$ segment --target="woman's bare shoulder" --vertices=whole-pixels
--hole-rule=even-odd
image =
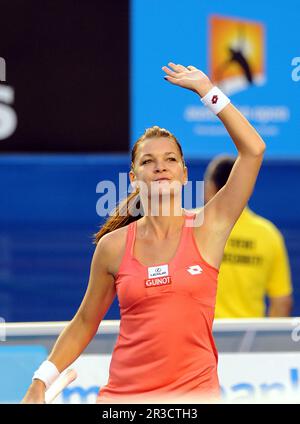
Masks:
[[[120,228],[112,231],[106,234],[102,237],[98,243],[97,248],[105,255],[107,266],[108,272],[115,276],[117,273],[123,256],[125,252],[126,244],[126,240],[128,228],[129,224],[125,226]]]
[[[203,206],[201,207],[188,209],[184,208],[184,211],[189,214],[198,214],[203,213],[205,206]]]
[[[112,250],[115,251],[120,244],[125,243],[129,224],[125,226],[114,230],[106,234],[102,237],[98,243],[98,244],[101,243],[104,249]]]
[[[204,223],[205,208],[204,206],[202,207],[190,209],[185,209],[185,213],[189,215],[191,215],[189,214],[195,215],[193,221],[193,227],[197,228],[196,229],[201,227]]]

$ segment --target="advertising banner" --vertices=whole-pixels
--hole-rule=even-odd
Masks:
[[[171,62],[186,66],[193,65],[207,74],[211,80],[229,96],[232,102],[246,117],[267,143],[266,157],[279,158],[294,158],[300,155],[300,110],[298,104],[300,89],[300,62],[299,37],[297,31],[300,14],[297,0],[289,0],[284,8],[279,2],[272,3],[272,14],[269,3],[256,0],[247,3],[236,0],[221,1],[191,0],[188,4],[166,0],[132,0],[131,41],[131,137],[132,143],[149,127],[156,125],[166,128],[175,134],[181,143],[186,157],[211,157],[219,153],[236,153],[236,149],[221,121],[202,105],[200,98],[195,93],[174,85],[163,79],[164,73],[161,68]],[[158,29],[154,27],[154,22],[158,22]]]
[[[298,402],[300,397],[300,353],[221,353],[219,357],[218,373],[222,392],[222,401],[226,403],[249,403]],[[90,355],[84,354],[69,368],[74,368],[78,374],[77,380],[64,390],[62,395],[56,403],[95,403],[99,388],[107,383],[108,379],[111,354]]]

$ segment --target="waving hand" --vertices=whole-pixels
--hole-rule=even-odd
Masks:
[[[164,66],[162,68],[167,75],[163,77],[171,83],[190,90],[194,91],[202,97],[213,87],[213,85],[205,73],[195,67],[191,65],[186,67],[180,64],[175,64],[169,61],[168,66],[170,67]]]

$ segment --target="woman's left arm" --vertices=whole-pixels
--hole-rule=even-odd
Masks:
[[[205,215],[206,219],[212,219],[219,229],[231,227],[235,224],[241,213],[245,207],[253,191],[259,170],[261,166],[266,145],[254,128],[242,114],[230,103],[217,115],[224,125],[233,141],[238,151],[238,155],[227,182],[216,194],[207,205]],[[213,88],[213,84],[203,72],[192,66],[186,67],[169,63],[173,70],[166,67],[161,68],[168,74],[164,77],[171,83],[191,90],[203,97]]]
[[[266,145],[256,131],[243,115],[231,104],[229,104],[217,115],[223,123],[234,143],[238,151],[237,158],[226,183],[216,194],[211,200],[211,207],[214,213],[214,219],[221,224],[233,226],[246,206],[253,191],[258,174],[261,166]]]

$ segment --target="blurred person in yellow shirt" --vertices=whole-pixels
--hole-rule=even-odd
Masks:
[[[215,317],[222,318],[279,317],[285,317],[290,316],[293,302],[291,277],[289,261],[284,239],[278,228],[271,221],[254,213],[247,205],[233,228],[226,244],[218,278],[218,287]],[[205,204],[209,201],[226,183],[236,158],[230,155],[219,155],[209,163],[204,175],[205,191]],[[269,306],[267,311],[265,297],[269,298]]]

